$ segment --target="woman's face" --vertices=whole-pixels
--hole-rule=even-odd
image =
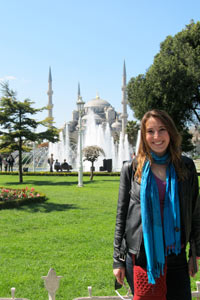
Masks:
[[[170,137],[167,130],[165,126],[158,118],[151,117],[147,120],[146,125],[146,141],[149,147],[153,152],[159,156],[162,156],[166,151],[170,141]]]

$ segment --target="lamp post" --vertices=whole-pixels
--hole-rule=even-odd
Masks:
[[[82,153],[82,116],[84,105],[85,103],[83,101],[81,96],[79,94],[78,96],[77,104],[79,115],[79,123],[78,127],[79,131],[79,159],[78,176],[78,187],[83,187],[83,170]]]
[[[33,143],[33,172],[35,172],[35,140]]]

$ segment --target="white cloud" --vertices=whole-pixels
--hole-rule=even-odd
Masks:
[[[1,78],[0,77],[0,81],[5,81],[14,80],[18,79],[14,76],[10,76],[9,75],[5,76]]]

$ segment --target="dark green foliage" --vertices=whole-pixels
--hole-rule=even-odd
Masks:
[[[161,44],[160,51],[155,57],[153,63],[147,71],[145,75],[141,74],[136,77],[131,79],[128,85],[128,99],[130,106],[134,111],[135,115],[140,120],[146,111],[157,108],[167,111],[175,122],[179,131],[182,133],[183,142],[182,147],[185,152],[192,148],[189,134],[188,133],[188,125],[194,122],[200,124],[200,38],[200,22],[195,23],[191,22],[185,29],[178,33],[174,37],[169,36]]]
[[[133,146],[137,145],[136,144],[137,137],[138,131],[140,127],[138,123],[135,121],[128,121],[126,128],[126,132],[128,136],[129,143]]]

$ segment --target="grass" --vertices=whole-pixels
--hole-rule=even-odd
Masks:
[[[14,209],[0,210],[0,262],[1,266],[0,279],[0,297],[10,297],[10,288],[14,286],[16,290],[16,297],[25,297],[31,300],[44,300],[48,298],[41,276],[46,276],[50,268],[54,268],[57,274],[63,276],[56,298],[62,300],[71,300],[77,297],[88,296],[87,286],[91,285],[93,289],[93,295],[115,295],[112,270],[113,241],[119,181],[119,177],[94,177],[94,182],[90,182],[88,177],[84,177],[84,188],[77,188],[77,177],[64,177],[24,176],[24,184],[18,184],[18,176],[0,176],[0,186],[13,188],[34,187],[37,191],[45,193],[49,199],[46,203],[27,205]],[[195,281],[200,279],[199,274],[192,282],[192,290],[196,290]]]
[[[77,177],[28,177],[24,177],[24,185],[18,184],[18,176],[0,176],[0,186],[19,188],[28,186],[46,194],[49,200],[44,203],[25,206],[14,209],[0,211],[1,240],[0,247],[0,261],[1,265],[0,280],[0,296],[9,297],[12,285],[16,288],[16,297],[25,297],[32,300],[48,299],[41,276],[47,275],[49,268],[53,267],[59,275],[63,276],[60,282],[60,287],[57,294],[57,299],[70,299],[88,295],[87,286],[92,285],[94,295],[114,295],[112,269],[112,261],[114,226],[119,182],[119,177],[103,177],[95,179],[93,183],[89,183],[89,177],[84,178],[84,188],[77,188]]]

